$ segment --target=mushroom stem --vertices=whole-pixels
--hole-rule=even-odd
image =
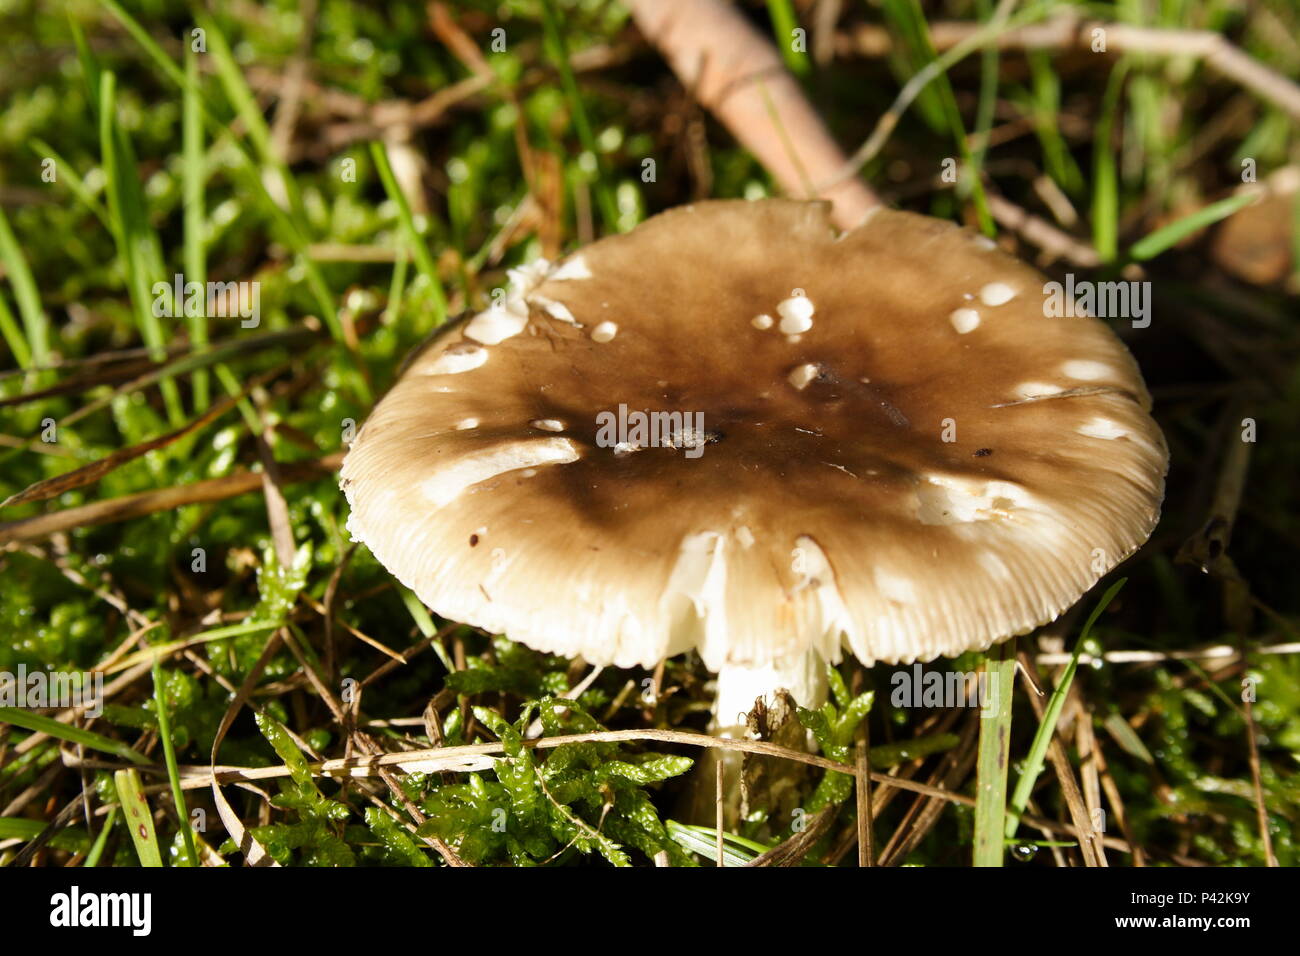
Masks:
[[[800,707],[817,708],[826,700],[828,689],[825,660],[815,650],[809,651],[760,666],[725,664],[719,669],[713,716],[709,732],[724,738],[735,739],[748,735],[749,717],[760,697],[768,708],[775,703],[777,691],[786,690]],[[685,810],[688,819],[702,825],[712,825],[715,821],[717,762],[721,760],[725,826],[730,829],[739,821],[741,802],[741,776],[744,754],[738,751],[711,749],[702,755],[687,795],[688,801]]]
[[[803,653],[758,666],[723,664],[718,673],[713,722],[714,733],[724,737],[739,737],[745,733],[748,716],[760,696],[768,706],[773,703],[775,691],[786,689],[801,707],[818,708],[826,699],[828,688],[824,659],[814,649]]]

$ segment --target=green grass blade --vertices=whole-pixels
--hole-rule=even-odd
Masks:
[[[155,657],[152,670],[159,735],[162,742],[167,770],[180,830],[182,834],[189,866],[198,868],[199,860],[192,830],[190,826],[187,806],[180,783],[178,766],[170,726],[170,718],[164,690],[164,684],[160,657]]]
[[[0,292],[0,332],[14,357],[17,366],[26,369],[32,367],[32,355],[26,339],[6,301],[4,295]]]
[[[48,318],[42,308],[36,285],[29,267],[5,214],[0,209],[0,260],[4,265],[22,319],[26,343],[33,363],[38,366],[48,365],[50,356],[49,349],[50,334]]]
[[[224,36],[208,16],[199,16],[196,21],[207,33],[209,52],[226,96],[245,128],[263,167],[270,169],[282,184],[289,209],[285,211],[266,188],[259,169],[250,156],[243,154],[255,182],[254,188],[266,198],[268,209],[284,232],[287,243],[295,250],[306,274],[307,284],[336,340],[342,341],[344,337],[334,298],[310,252],[308,219],[295,178],[274,148],[269,128]]]
[[[1153,258],[1199,230],[1228,217],[1259,199],[1259,193],[1241,193],[1216,202],[1159,229],[1130,246],[1129,255],[1135,262]]]
[[[205,285],[207,278],[203,231],[205,210],[204,205],[203,118],[198,86],[197,56],[191,51],[186,54],[185,84],[183,88],[182,115],[183,268],[187,280]],[[208,368],[195,369],[192,378],[194,410],[199,414],[208,408],[210,401],[210,377]],[[206,348],[209,341],[205,308],[200,315],[188,318],[191,342],[196,351]]]
[[[39,837],[48,825],[48,821],[13,817],[0,817],[0,840],[15,839],[28,842]],[[79,828],[65,828],[53,834],[46,845],[54,849],[78,852],[84,850],[89,842],[88,834]]]
[[[560,76],[562,88],[571,113],[575,129],[584,151],[590,154],[596,164],[594,188],[599,208],[607,230],[616,231],[618,222],[618,210],[612,193],[603,176],[603,166],[584,103],[569,61],[569,54],[561,19],[554,0],[542,0],[541,10],[549,54]]]
[[[409,262],[409,258],[404,250],[398,250],[391,278],[383,319],[384,324],[392,324],[398,320],[403,302],[406,286],[406,278]]]
[[[35,732],[41,733],[98,751],[108,753],[139,765],[151,765],[150,759],[121,742],[84,729],[71,726],[46,716],[35,714],[23,708],[0,707],[0,723],[6,723]]]
[[[410,206],[397,183],[388,158],[386,148],[379,142],[370,142],[370,151],[385,190],[388,196],[397,206],[400,223],[418,270],[427,282],[436,310],[434,326],[440,325],[445,321],[447,312],[447,300],[437,269],[424,240],[418,232]]]
[[[669,836],[684,849],[700,856],[711,862],[716,862],[717,846],[717,832],[715,828],[684,824],[671,819],[664,822]],[[731,833],[723,831],[723,865],[727,867],[743,866],[771,848]]]
[[[798,21],[791,0],[767,0],[767,6],[777,47],[788,69],[797,76],[807,76],[810,71],[810,62],[806,51],[801,51],[794,48],[795,31],[798,27]]]
[[[82,178],[60,153],[42,139],[34,138],[29,141],[29,146],[35,154],[43,159],[48,158],[54,161],[59,179],[80,202],[96,215],[107,230],[111,228],[107,210],[94,196]]]
[[[150,55],[168,75],[171,80],[179,85],[183,85],[184,79],[181,71],[144,28],[114,0],[100,0],[101,5],[107,9],[116,17],[126,30]]]
[[[1012,638],[990,650],[985,656],[987,686],[994,699],[985,703],[985,711],[981,713],[978,745],[974,845],[974,866],[1001,867],[1004,859],[1004,820],[1006,804],[1013,692],[1016,661],[1016,639]]]
[[[157,840],[151,808],[145,795],[138,771],[131,769],[115,771],[114,777],[119,803],[123,809],[130,834],[142,866],[152,868],[163,867],[162,857]]]
[[[417,627],[425,638],[431,638],[436,634],[437,629],[427,609],[414,592],[399,585],[399,593],[406,607]],[[444,666],[450,671],[455,669],[454,665],[442,643],[434,640],[432,647]]]
[[[105,849],[107,842],[118,816],[118,807],[111,807],[108,812],[104,824],[96,838],[83,864],[84,867],[91,868],[97,867]]]
[[[73,38],[83,79],[86,85],[88,101],[93,112],[98,110],[100,73],[97,61],[77,20],[69,12],[68,25]]]
[[[972,179],[979,183],[982,191],[982,171],[988,147],[988,140],[995,114],[1000,77],[1000,54],[996,45],[990,44],[981,53],[981,65],[979,94],[974,131],[975,148],[971,150],[969,162]],[[978,0],[977,9],[980,20],[986,24],[990,22],[994,13],[991,0]]]
[[[1119,97],[1127,70],[1126,61],[1121,61],[1112,71],[1106,89],[1094,138],[1092,213],[1093,244],[1103,262],[1112,262],[1118,257],[1118,224],[1119,214],[1118,175],[1115,154],[1111,147],[1111,139]]]
[[[135,173],[136,165],[126,140],[115,120],[115,75],[110,71],[103,71],[100,77],[99,126],[100,142],[112,230],[123,267],[137,325],[141,336],[157,362],[165,359],[163,329],[153,310],[152,282],[165,281],[159,241],[148,224],[138,180]],[[185,421],[176,382],[168,374],[159,383],[171,424],[177,428]]]
[[[245,128],[257,154],[264,165],[270,168],[282,184],[293,219],[301,228],[306,226],[307,217],[295,179],[273,145],[271,133],[261,109],[248,85],[227,41],[210,18],[201,15],[196,21],[207,33],[210,56],[227,99]],[[192,90],[195,86],[188,82],[184,85]]]
[[[1088,618],[1076,644],[1070,660],[1063,671],[1062,676],[1048,703],[1013,793],[1010,810],[1006,815],[1005,838],[1009,840],[1013,838],[1039,775],[1044,765],[1046,756],[1059,716],[1069,692],[1077,668],[1079,656],[1096,620],[1126,583],[1127,579],[1120,579],[1106,591]]]
[[[297,220],[278,205],[265,186],[257,163],[242,143],[233,139],[239,164],[238,170],[244,174],[247,187],[264,199],[266,209],[283,234],[284,241],[297,254],[305,272],[307,284],[335,341],[343,341],[344,337],[333,296],[316,263],[310,255],[305,220]],[[99,0],[126,28],[170,79],[183,89],[196,89],[205,119],[218,134],[229,132],[227,123],[216,111],[200,90],[157,44],[151,41],[141,26],[114,0]],[[248,90],[227,45],[209,18],[200,17],[199,21],[207,31],[209,46],[217,66],[225,64],[226,72],[222,82],[228,87],[233,85],[236,90]],[[264,159],[279,170],[292,204],[298,193],[295,182],[281,162],[268,154]],[[351,383],[363,400],[369,402],[369,390],[362,375],[352,376]],[[265,121],[258,112],[245,118],[250,124],[250,136],[256,137],[252,127],[265,128]],[[264,143],[269,149],[269,136]],[[300,199],[296,207],[301,211]],[[229,75],[232,67],[235,75]]]
[[[981,178],[973,160],[965,128],[949,77],[945,69],[937,75],[930,89],[934,91],[941,114],[951,134],[963,167],[968,174],[958,183],[962,191],[969,194],[974,204],[981,231],[988,236],[996,235],[996,231]],[[927,22],[918,0],[888,0],[883,10],[912,48],[919,66],[923,68],[937,60],[937,52],[933,44]]]
[[[1084,179],[1059,128],[1061,81],[1050,54],[1040,49],[1027,53],[1031,74],[1031,99],[1035,132],[1039,141],[1047,174],[1070,196],[1080,196],[1085,190]]]
[[[157,655],[166,656],[174,651],[199,644],[274,629],[280,625],[275,621],[259,622],[227,625],[206,631],[184,638],[146,648],[123,657],[107,670],[111,673],[121,672],[153,658]]]

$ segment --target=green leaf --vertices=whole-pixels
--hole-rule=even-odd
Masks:
[[[160,657],[155,657],[152,672],[159,735],[163,745],[165,761],[170,785],[189,866],[196,867],[200,865],[193,832],[190,826],[186,801],[180,784],[179,771],[171,729],[168,702],[166,698]]]
[[[385,811],[377,807],[368,807],[365,812],[365,821],[375,835],[384,845],[392,856],[406,866],[419,867],[430,867],[434,866],[428,855],[422,851],[406,830],[402,827]]]
[[[633,764],[623,761],[613,761],[605,763],[596,770],[595,779],[603,781],[616,777],[638,785],[643,785],[661,781],[685,773],[693,764],[692,759],[681,756],[651,754],[642,762]]]
[[[6,723],[87,747],[94,750],[109,753],[139,765],[150,765],[152,761],[126,744],[87,730],[67,725],[49,717],[32,713],[22,708],[0,707],[0,723]]]
[[[114,777],[119,803],[123,810],[125,820],[142,867],[162,867],[162,859],[156,835],[151,808],[144,794],[138,771],[131,769],[115,771]]]
[[[1104,594],[1088,618],[1057,686],[1050,699],[1038,728],[1011,799],[1011,806],[1005,820],[1005,839],[1014,838],[1020,817],[1026,808],[1035,783],[1043,767],[1050,742],[1076,672],[1079,656],[1097,619],[1123,587],[1128,579],[1124,578],[1114,583]]]
[[[1157,230],[1130,246],[1129,255],[1133,260],[1140,261],[1150,259],[1172,247],[1182,240],[1207,226],[1226,218],[1258,200],[1262,194],[1253,192],[1235,195],[1216,202]]]

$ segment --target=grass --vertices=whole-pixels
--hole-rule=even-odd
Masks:
[[[84,866],[242,863],[206,782],[210,758],[257,776],[269,799],[225,785],[232,810],[265,853],[284,865],[714,864],[720,834],[678,812],[707,727],[710,674],[689,654],[651,671],[589,668],[433,616],[346,533],[347,508],[329,465],[414,347],[442,321],[487,302],[511,269],[695,198],[774,195],[764,168],[696,108],[617,4],[572,0],[449,4],[453,32],[432,30],[425,3],[322,4],[313,24],[281,0],[193,19],[186,4],[104,2],[0,14],[0,30],[21,40],[0,54],[0,270],[0,500],[98,461],[94,479],[0,511],[0,669],[102,670],[115,690],[93,722],[51,710],[0,708],[0,862]],[[1268,175],[1300,167],[1298,124],[1279,104],[1188,57],[986,48],[945,39],[943,22],[1037,24],[1071,8],[1063,2],[843,5],[834,57],[823,63],[788,42],[817,28],[803,3],[754,0],[740,4],[777,46],[842,145],[862,147],[863,175],[891,203],[979,228],[1056,279],[1136,277],[1152,282],[1156,318],[1147,331],[1115,326],[1143,367],[1174,460],[1163,518],[1149,545],[1125,564],[1126,586],[1104,582],[1061,622],[1017,642],[1053,683],[1041,720],[1022,688],[999,697],[996,711],[899,706],[888,691],[901,669],[841,664],[826,706],[797,716],[817,742],[814,756],[775,746],[760,756],[795,773],[790,804],[758,801],[752,816],[721,835],[724,864],[849,865],[858,854],[854,744],[866,732],[877,863],[945,866],[1083,862],[1051,741],[1107,808],[1110,864],[1300,864],[1293,830],[1300,813],[1300,656],[1268,650],[1298,641],[1296,468],[1300,468],[1300,197],[1282,200],[1280,239],[1264,224],[1244,239],[1257,260],[1283,263],[1263,280],[1229,267],[1222,228],[1275,207],[1240,188],[1243,158]],[[1199,5],[1088,4],[1080,13],[1144,27],[1215,29],[1280,78],[1300,78],[1296,11],[1282,0],[1242,5],[1214,0]],[[156,315],[153,285],[179,272],[189,281],[258,281],[262,324],[249,330],[227,315]],[[205,489],[196,501],[10,541],[5,523],[186,487]],[[996,213],[1009,202],[1097,255],[1098,268],[1053,257]],[[421,197],[404,192],[385,144],[404,140],[420,162]],[[1184,545],[1226,526],[1227,548],[1201,568]],[[403,772],[385,754],[434,750],[455,760]],[[137,454],[114,457],[198,421],[228,395],[239,407]],[[1006,643],[986,663],[999,688],[1013,688],[1016,661]],[[285,85],[307,31],[306,75],[291,118]],[[326,772],[345,752],[379,761],[358,778]],[[283,477],[267,494],[259,479],[227,490],[271,456]],[[1259,692],[1251,707],[1260,772],[1254,781],[1242,680]],[[888,55],[853,53],[859,29],[888,40]],[[1246,462],[1230,453],[1246,418],[1258,431]],[[57,808],[85,799],[91,818],[54,823]],[[937,179],[943,157],[961,160],[957,187]],[[1183,652],[1222,645],[1236,655],[1183,658]],[[936,667],[972,672],[977,654]],[[899,91],[927,67],[934,80]],[[461,59],[457,35],[482,54]],[[1091,739],[1105,766],[1082,758]],[[826,828],[801,842],[807,819]]]

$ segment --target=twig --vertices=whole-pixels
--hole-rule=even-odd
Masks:
[[[214,479],[122,496],[16,521],[0,524],[0,545],[18,541],[37,539],[74,528],[122,521],[191,504],[223,500],[260,489],[262,485],[262,476],[260,472],[244,471]],[[287,465],[281,469],[281,479],[285,484],[314,479],[335,470],[342,464],[343,452],[338,452],[315,460]]]
[[[1209,31],[1148,28],[1113,22],[1084,20],[1073,14],[1065,14],[1044,23],[1024,26],[998,35],[994,41],[998,49],[1092,49],[1095,35],[1104,36],[1106,53],[1135,53],[1200,58],[1211,69],[1249,89],[1300,120],[1300,85],[1268,68],[1233,45],[1221,34]],[[892,38],[880,26],[860,25],[840,46],[840,52],[855,52],[870,56],[886,55],[892,48]],[[931,36],[936,49],[951,49],[969,42],[982,31],[980,25],[966,22],[939,22],[931,25]]]
[[[681,81],[771,173],[783,190],[792,195],[825,198],[833,203],[833,222],[845,229],[856,226],[879,201],[866,185],[852,175],[810,193],[805,185],[805,177],[814,184],[828,179],[843,166],[843,154],[772,45],[734,7],[719,0],[629,0],[628,5],[642,33],[658,47]],[[797,143],[797,151],[786,146]]]
[[[873,837],[873,818],[868,769],[868,744],[865,735],[857,742],[855,756],[857,772],[855,783],[855,793],[857,813],[858,866],[863,867],[871,867],[875,866]],[[865,728],[866,721],[862,723]]]
[[[1268,814],[1262,786],[1261,767],[1253,709],[1252,694],[1247,694],[1245,701],[1245,718],[1249,749],[1249,762],[1255,798],[1255,805],[1258,825],[1268,867],[1278,867],[1279,863],[1273,848],[1269,827]]]
[[[1000,224],[1014,231],[1027,241],[1039,247],[1051,259],[1061,258],[1082,268],[1095,268],[1101,264],[1101,257],[1091,245],[1064,232],[1042,218],[1033,215],[1006,199],[990,191],[988,198],[991,213]]]
[[[831,826],[836,815],[836,805],[831,805],[819,812],[800,832],[745,864],[745,867],[759,868],[768,867],[789,867],[796,866],[802,861]]]
[[[720,868],[725,866],[724,849],[724,807],[725,803],[724,784],[724,761],[718,759],[715,763],[715,796],[716,856],[716,866]]]
[[[1079,654],[1079,665],[1089,665],[1100,662],[1115,663],[1159,663],[1174,660],[1213,660],[1229,663],[1244,659],[1240,649],[1229,645],[1214,645],[1203,648],[1177,651],[1121,650],[1103,652],[1099,655]],[[1251,649],[1250,654],[1300,654],[1300,641],[1266,646]],[[1048,666],[1068,663],[1072,655],[1064,652],[1050,652],[1036,655],[1035,660],[1039,665]]]

